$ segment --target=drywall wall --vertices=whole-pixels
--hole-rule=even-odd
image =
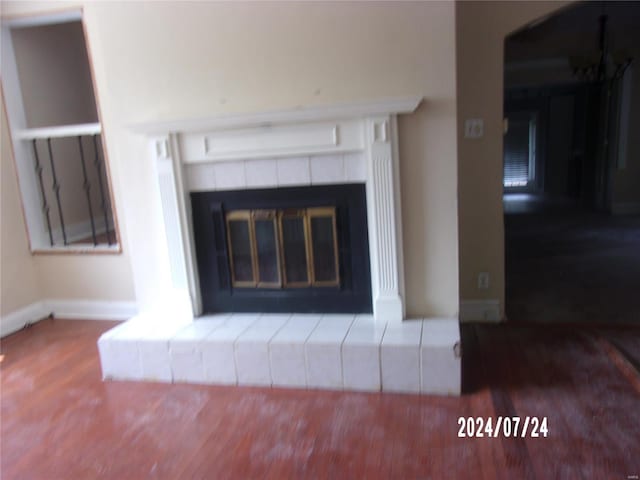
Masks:
[[[459,237],[460,265],[460,301],[495,300],[500,301],[500,311],[504,312],[504,231],[502,197],[503,155],[503,86],[504,38],[510,33],[539,18],[565,6],[569,2],[456,2],[457,100],[458,143]],[[464,139],[464,120],[470,118],[484,118],[484,137],[477,139]],[[490,276],[489,289],[478,289],[479,272],[488,272]]]
[[[7,121],[5,115],[4,100],[2,97],[1,102],[0,172],[1,182],[0,199],[1,205],[0,228],[0,316],[4,317],[41,299],[41,288],[34,260],[30,253],[27,239],[26,228],[22,212],[15,167],[13,159]]]
[[[458,309],[457,182],[455,23],[453,2],[384,3],[314,2],[289,3],[207,2],[87,2],[84,8],[89,46],[93,59],[107,147],[111,158],[116,202],[127,235],[137,299],[143,307],[152,300],[168,277],[168,266],[158,261],[167,246],[163,239],[158,193],[154,181],[154,166],[147,158],[146,140],[131,133],[131,123],[186,118],[228,113],[262,111],[421,94],[427,99],[417,113],[399,119],[407,308],[410,315],[455,315]],[[4,3],[5,15],[51,9],[51,4]]]
[[[81,21],[77,21],[51,25],[17,28],[11,30],[13,44],[21,87],[26,119],[28,128],[46,127],[56,125],[91,123],[98,121],[90,70]]]

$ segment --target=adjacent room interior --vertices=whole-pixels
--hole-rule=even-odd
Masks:
[[[547,1],[291,2],[29,2],[1,0],[0,379],[0,475],[3,479],[128,478],[637,478],[640,473],[640,128],[640,3]]]
[[[640,300],[635,294],[640,278],[640,145],[637,133],[640,127],[640,103],[637,53],[640,49],[640,35],[637,28],[640,17],[640,5],[635,2],[588,2],[575,5],[510,35],[505,40],[504,114],[505,118],[504,151],[504,188],[506,279],[506,315],[510,322],[562,323],[631,324],[639,322]]]

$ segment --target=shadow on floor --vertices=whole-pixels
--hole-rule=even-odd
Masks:
[[[522,198],[520,202],[506,197],[505,202],[506,306],[508,320],[512,322],[622,324],[640,324],[640,216],[613,216],[582,211],[569,202]]]
[[[558,390],[576,391],[595,381],[602,381],[607,369],[616,363],[611,357],[611,351],[629,365],[629,369],[636,378],[633,385],[640,385],[640,327],[600,327],[593,325],[571,325],[509,324],[488,325],[478,324],[465,324],[460,327],[463,348],[462,365],[462,388],[465,395],[489,389],[494,393],[507,393],[511,395],[524,392]],[[603,348],[603,343],[610,348]]]

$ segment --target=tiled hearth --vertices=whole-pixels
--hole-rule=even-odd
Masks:
[[[457,319],[420,319],[389,323],[375,323],[371,315],[302,315],[234,314],[208,316],[187,324],[177,325],[143,316],[133,319],[105,333],[98,342],[104,378],[108,379],[262,386],[444,394],[460,394],[459,324]]]

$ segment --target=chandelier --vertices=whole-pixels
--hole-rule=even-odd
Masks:
[[[609,35],[607,29],[608,15],[603,13],[598,20],[599,24],[597,50],[586,55],[569,56],[569,61],[574,76],[584,81],[593,82],[601,82],[618,79],[623,76],[625,71],[631,64],[633,60],[631,53],[628,49],[621,49],[611,50]]]

